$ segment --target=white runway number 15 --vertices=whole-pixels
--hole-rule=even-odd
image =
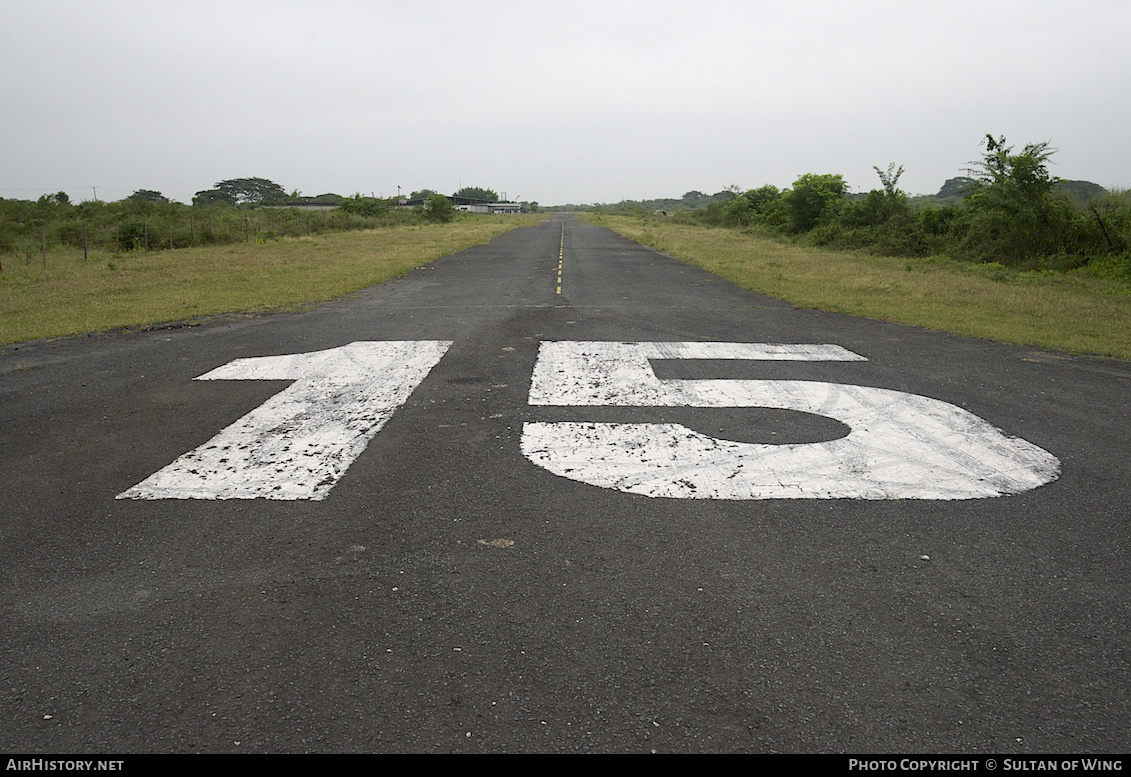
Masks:
[[[774,380],[660,380],[651,369],[652,359],[712,359],[819,361],[866,361],[863,357],[835,345],[716,343],[586,342],[542,342],[531,380],[530,406],[741,407],[791,410],[830,417],[850,427],[849,435],[832,441],[775,445],[720,440],[676,424],[652,423],[623,424],[556,422],[524,424],[520,448],[529,462],[562,477],[600,487],[653,497],[740,500],[767,499],[973,499],[1020,493],[1057,478],[1059,460],[1039,447],[1007,435],[968,411],[943,401],[889,389],[816,381]],[[447,352],[449,341],[358,342],[321,352],[235,360],[196,379],[290,379],[292,385],[209,440],[120,495],[119,499],[323,499],[369,442]]]

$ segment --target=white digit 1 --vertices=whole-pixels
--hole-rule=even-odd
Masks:
[[[311,353],[239,359],[199,376],[197,380],[292,380],[296,382],[204,443],[117,497],[121,499],[323,499],[372,438],[419,385],[451,345],[450,341],[390,341],[386,342],[355,342],[341,347]]]
[[[659,380],[650,366],[649,359],[840,360],[867,360],[836,345],[782,345],[727,343],[544,342],[541,346],[530,389],[530,405],[575,406],[763,407],[797,411],[834,418],[851,428],[848,436],[825,442],[773,445],[720,440],[676,424],[524,423],[521,446],[525,458],[557,475],[601,487],[650,496],[695,499],[973,499],[1020,493],[1056,479],[1060,462],[1048,452],[1024,440],[1009,436],[967,411],[940,400],[888,389],[824,382],[789,380]]]

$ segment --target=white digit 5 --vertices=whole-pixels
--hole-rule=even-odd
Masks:
[[[200,376],[196,380],[295,380],[293,384],[216,435],[205,444],[185,454],[134,487],[118,495],[118,499],[323,499],[350,465],[441,358],[452,343],[439,341],[391,341],[387,342],[360,342],[313,353],[239,359]]]
[[[763,407],[798,411],[835,418],[852,429],[846,437],[825,442],[775,445],[720,440],[676,424],[526,423],[523,430],[522,452],[530,461],[560,476],[601,487],[656,497],[744,500],[782,498],[926,499],[947,500],[991,497],[1022,492],[1056,479],[1060,461],[1043,449],[1004,433],[967,411],[943,401],[888,389],[825,382],[786,380],[659,380],[649,364],[649,359],[866,360],[836,345],[782,345],[722,343],[543,342],[532,378],[530,405],[601,406]]]

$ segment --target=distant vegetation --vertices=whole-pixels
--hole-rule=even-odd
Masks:
[[[664,198],[648,200],[626,200],[613,204],[569,204],[549,207],[548,210],[561,210],[573,212],[591,212],[626,215],[660,212],[670,214],[704,208],[713,203],[725,202],[735,196],[739,191],[736,187],[710,195],[697,191],[689,191],[680,198]]]
[[[29,263],[44,252],[64,249],[119,253],[247,242],[285,236],[300,236],[332,231],[373,228],[396,223],[421,222],[423,217],[410,211],[394,212],[385,207],[362,214],[339,208],[327,211],[308,211],[295,208],[234,207],[221,202],[190,206],[140,193],[117,202],[88,201],[75,205],[54,196],[45,196],[36,201],[0,200],[0,268],[12,259]]]
[[[217,182],[212,188],[196,192],[191,206],[171,201],[159,191],[141,188],[119,202],[89,201],[74,204],[64,191],[32,201],[0,198],[0,271],[13,260],[28,264],[54,250],[113,252],[148,251],[259,241],[407,224],[451,221],[459,215],[445,196],[423,189],[422,203],[414,208],[398,207],[397,198],[380,198],[356,194],[346,197],[331,192],[313,197],[285,191],[281,185],[263,178],[240,178]],[[498,200],[498,195],[488,189],[466,189],[459,195]]]
[[[463,187],[453,195],[454,197],[481,200],[485,202],[499,202],[499,196],[494,190],[478,187]]]
[[[568,209],[614,214],[657,215],[687,223],[738,228],[758,234],[787,238],[799,244],[866,251],[882,255],[913,257],[939,256],[996,267],[1003,279],[1020,272],[1062,272],[1087,266],[1097,276],[1131,283],[1131,192],[1109,192],[1092,182],[1059,180],[1049,173],[1048,162],[1055,151],[1046,143],[1029,144],[1017,152],[1004,138],[987,135],[982,144],[982,156],[967,173],[947,181],[936,195],[911,198],[897,186],[904,169],[891,163],[886,169],[875,168],[881,185],[866,194],[850,195],[842,175],[805,173],[784,191],[770,185],[744,191],[733,188],[711,195],[691,191],[678,200],[625,201],[616,205],[563,206]]]

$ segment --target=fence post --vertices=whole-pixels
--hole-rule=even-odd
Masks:
[[[116,219],[115,226],[115,251],[116,255],[120,255],[120,221]]]
[[[170,220],[169,227],[169,244],[170,250],[174,250],[173,231],[173,224]]]
[[[84,263],[88,258],[88,248],[87,229],[87,225],[85,221],[83,224],[83,236],[84,258]]]
[[[42,260],[43,266],[45,269],[47,265],[46,246],[46,231],[45,226],[41,226],[41,234],[42,256]]]

